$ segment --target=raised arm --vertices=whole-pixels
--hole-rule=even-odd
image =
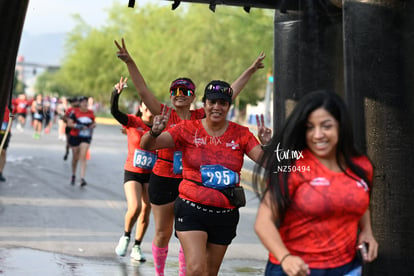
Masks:
[[[111,105],[111,113],[116,120],[122,125],[126,126],[128,123],[128,116],[124,113],[120,111],[118,105],[119,97],[124,87],[126,86],[127,78],[123,79],[123,77],[121,77],[120,82],[116,84],[112,92],[111,97],[110,103]]]
[[[136,64],[128,52],[123,37],[121,41],[122,47],[115,39],[114,42],[118,49],[117,54],[118,58],[119,58],[126,63],[130,76],[142,100],[151,112],[152,114],[156,115],[160,114],[161,110],[161,104],[151,91],[149,90],[143,77]]]
[[[233,90],[233,100],[238,96],[241,91],[245,86],[253,74],[259,69],[265,68],[264,67],[263,61],[266,55],[262,52],[259,56],[242,74],[233,82],[231,86]]]

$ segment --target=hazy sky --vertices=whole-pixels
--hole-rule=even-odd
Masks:
[[[79,14],[86,23],[94,27],[99,27],[105,23],[110,9],[114,3],[118,3],[128,9],[128,0],[29,0],[23,29],[23,33],[19,48],[18,55],[24,56],[26,62],[33,63],[55,65],[59,65],[64,54],[64,42],[65,34],[73,29],[76,23],[73,19],[72,14]],[[172,2],[164,0],[136,0],[135,8],[138,8],[146,4],[151,3],[163,5],[171,5]]]
[[[80,14],[83,20],[85,20],[88,24],[96,27],[103,24],[108,14],[108,9],[115,3],[119,3],[127,7],[129,0],[29,0],[24,26],[24,31],[25,31],[33,35],[49,33],[60,33],[69,31],[74,27],[75,23],[71,16],[73,14]],[[136,8],[143,4],[150,2],[164,4],[171,4],[172,2],[161,0],[136,0],[135,8]]]

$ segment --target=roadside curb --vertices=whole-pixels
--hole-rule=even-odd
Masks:
[[[97,117],[96,116],[95,121],[97,124],[114,125],[120,125],[118,121],[117,120],[113,118]]]

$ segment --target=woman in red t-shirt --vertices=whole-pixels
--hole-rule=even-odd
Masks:
[[[367,252],[362,255],[363,261],[371,263],[377,256],[378,245],[372,233],[369,208],[368,210],[373,172],[372,166],[367,157],[358,153],[354,145],[352,129],[344,102],[336,93],[328,91],[316,91],[305,96],[298,102],[279,134],[273,138],[266,148],[264,158],[264,174],[261,167],[257,167],[256,174],[265,176],[258,183],[268,183],[268,185],[259,189],[263,196],[256,219],[255,230],[264,245],[269,251],[269,259],[265,272],[266,276],[299,275],[361,275],[361,261],[356,257],[357,245],[367,246]]]
[[[165,263],[167,257],[169,241],[172,235],[174,219],[174,203],[178,195],[178,187],[182,179],[180,167],[181,152],[173,148],[171,149],[162,149],[157,152],[158,158],[150,178],[149,191],[155,226],[155,233],[153,241],[152,250],[155,265],[156,275],[163,275]],[[170,99],[174,109],[172,109],[166,130],[184,120],[198,120],[205,116],[204,109],[200,108],[195,110],[189,110],[196,97],[195,91],[196,87],[192,80],[188,78],[178,78],[171,83],[170,88]],[[115,41],[115,43],[118,49],[117,56],[126,63],[131,77],[138,92],[142,100],[149,109],[153,115],[159,115],[166,105],[161,104],[148,88],[143,77],[134,61],[127,51],[124,40],[122,38],[122,45]],[[264,67],[262,61],[266,56],[262,53],[239,77],[231,86],[234,92],[233,99],[237,96],[253,74],[259,69]],[[179,276],[185,275],[185,268],[184,257],[180,247],[179,254]]]
[[[69,144],[72,149],[72,170],[71,185],[75,185],[77,166],[80,162],[80,186],[83,187],[87,185],[87,183],[85,179],[87,163],[87,153],[89,149],[93,134],[93,130],[96,126],[94,111],[88,109],[88,97],[79,97],[79,107],[72,110],[67,122],[67,126],[71,128],[69,136]]]
[[[128,152],[124,167],[124,190],[127,202],[127,209],[124,219],[124,233],[119,240],[118,244],[115,249],[116,254],[120,256],[125,256],[130,241],[131,231],[135,223],[137,223],[136,227],[135,242],[132,248],[130,255],[134,260],[144,262],[146,259],[141,249],[141,243],[149,223],[151,209],[148,192],[149,180],[152,169],[156,159],[156,151],[146,151],[140,148],[140,141],[143,134],[152,127],[153,116],[144,103],[141,103],[137,112],[135,115],[122,113],[119,109],[118,104],[119,97],[128,80],[121,78],[120,82],[116,84],[111,97],[111,112],[115,119],[122,125],[123,129],[127,135],[128,143]]]
[[[21,94],[16,98],[15,102],[15,106],[17,119],[18,122],[16,127],[18,131],[23,131],[23,130],[25,126],[26,118],[27,114],[27,110],[29,106],[29,102],[27,99],[25,94]]]
[[[182,151],[183,178],[179,187],[179,196],[175,202],[175,230],[184,250],[188,276],[193,275],[217,275],[228,246],[236,235],[236,230],[239,219],[238,207],[244,206],[244,192],[240,188],[240,172],[242,168],[245,154],[256,162],[263,153],[260,144],[248,128],[226,120],[232,101],[232,89],[228,83],[221,81],[211,81],[206,87],[203,99],[206,117],[200,120],[184,121],[162,133],[167,124],[171,111],[164,110],[161,115],[155,117],[152,129],[141,138],[141,146],[150,150],[175,147]],[[264,127],[259,129],[260,138],[270,139],[270,133]],[[267,133],[269,137],[263,137]]]

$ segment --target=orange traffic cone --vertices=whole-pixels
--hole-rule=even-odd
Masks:
[[[90,160],[91,156],[90,154],[90,150],[88,148],[86,155],[86,159],[89,160]]]

